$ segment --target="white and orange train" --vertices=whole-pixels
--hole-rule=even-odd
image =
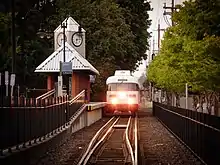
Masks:
[[[140,103],[140,85],[137,78],[131,75],[131,72],[128,70],[115,70],[115,75],[108,78],[106,82],[106,84],[108,88],[106,96],[107,105],[105,109],[105,114],[116,115],[133,115],[138,111]]]

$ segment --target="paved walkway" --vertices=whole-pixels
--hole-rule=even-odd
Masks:
[[[143,162],[139,164],[156,165],[198,165],[202,164],[192,155],[190,151],[179,142],[154,116],[152,116],[152,108],[151,103],[147,102],[147,108],[143,106],[139,113],[139,120],[140,142],[140,146],[142,153],[141,157]]]

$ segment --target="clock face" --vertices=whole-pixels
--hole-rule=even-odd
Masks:
[[[82,44],[83,40],[82,35],[79,35],[81,34],[77,32],[73,34],[72,37],[72,42],[74,46],[78,47]]]
[[[57,43],[60,47],[63,41],[63,33],[59,33],[57,36]],[[65,41],[67,41],[67,36],[65,34]]]

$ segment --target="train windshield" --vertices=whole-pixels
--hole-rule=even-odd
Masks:
[[[112,84],[108,84],[108,91],[138,91],[139,89],[139,88],[138,84],[132,83],[110,83]]]

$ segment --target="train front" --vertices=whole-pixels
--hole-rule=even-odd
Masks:
[[[108,84],[107,99],[107,106],[106,113],[108,113],[118,115],[134,115],[135,113],[139,108],[139,89],[138,84],[134,83],[125,82],[121,82],[119,83],[110,83]]]

